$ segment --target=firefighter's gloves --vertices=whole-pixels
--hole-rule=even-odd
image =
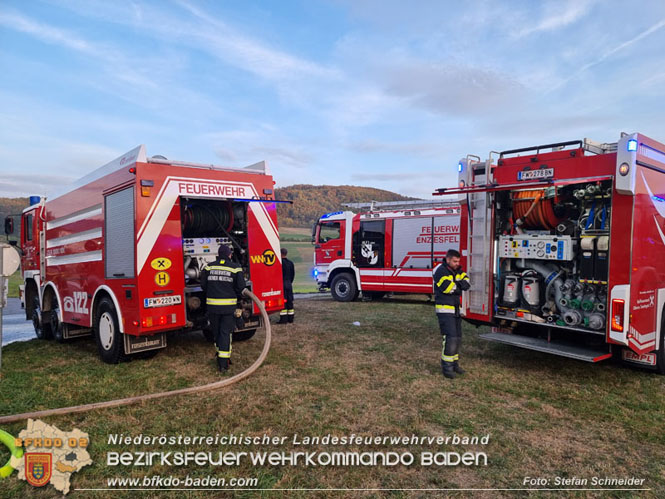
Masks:
[[[455,281],[459,282],[460,281],[468,278],[467,274],[464,272],[460,273],[455,275]]]
[[[240,318],[242,315],[242,309],[238,308],[236,310],[235,308],[234,317],[236,318]]]

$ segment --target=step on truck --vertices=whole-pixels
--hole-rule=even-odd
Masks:
[[[32,197],[30,206],[22,212],[20,227],[20,242],[26,319],[31,320],[38,338],[62,341],[84,335],[94,335],[102,361],[112,364],[132,354],[150,355],[165,346],[168,331],[200,329],[211,339],[200,281],[201,273],[206,264],[213,261],[221,244],[234,246],[234,259],[241,265],[250,288],[264,303],[268,313],[283,309],[283,297],[280,247],[274,195],[274,181],[264,161],[241,169],[167,160],[160,156],[148,157],[142,145],[101,167],[68,187],[45,198]],[[259,311],[250,300],[242,300],[244,327],[234,333],[234,339],[250,338],[260,325]],[[6,232],[13,232],[13,220],[5,220]]]
[[[460,239],[460,203],[418,200],[414,201],[360,203],[345,205],[362,212],[342,211],[324,214],[313,227],[312,240],[314,247],[314,275],[320,291],[330,289],[333,299],[344,302],[355,300],[361,291],[364,297],[379,298],[388,293],[411,293],[432,295],[433,291],[433,269],[442,262],[448,249],[458,249]]]
[[[480,335],[489,340],[592,362],[615,358],[665,373],[664,333],[665,327],[665,145],[638,133],[621,135],[616,143],[598,143],[587,139],[515,149],[491,154],[486,161],[471,155],[459,161],[458,187],[437,189],[436,195],[458,195],[462,208],[462,262],[472,280],[463,311],[468,322],[493,325],[492,333]]]

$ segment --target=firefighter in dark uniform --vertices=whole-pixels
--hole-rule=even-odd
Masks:
[[[464,374],[464,370],[459,365],[459,350],[461,343],[461,334],[460,298],[461,292],[470,289],[470,282],[468,277],[461,267],[460,262],[460,252],[451,249],[447,252],[445,261],[435,269],[433,276],[436,312],[442,337],[442,343],[441,366],[443,375],[447,378],[455,378],[457,374]]]
[[[206,305],[211,328],[215,339],[217,363],[220,371],[228,371],[232,348],[232,334],[236,325],[236,319],[242,315],[241,300],[243,290],[246,286],[241,266],[231,260],[232,248],[226,245],[220,245],[218,252],[218,257],[216,261],[207,265],[202,272],[201,286],[206,298]]]
[[[295,268],[293,262],[286,258],[288,252],[286,248],[281,248],[284,296],[285,302],[284,309],[280,311],[280,318],[277,324],[293,323],[295,313],[293,301],[293,283],[295,276]]]

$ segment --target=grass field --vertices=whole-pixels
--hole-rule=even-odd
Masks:
[[[19,296],[19,285],[22,284],[22,280],[21,273],[20,269],[13,274],[9,277],[9,284],[8,295],[9,297],[18,298]]]
[[[292,326],[274,326],[274,342],[266,363],[251,377],[227,389],[211,394],[178,397],[127,407],[45,419],[66,432],[76,427],[90,434],[93,464],[72,476],[73,488],[105,488],[107,477],[142,477],[148,475],[257,477],[261,488],[522,488],[524,477],[616,477],[644,477],[644,487],[652,489],[639,497],[662,497],[665,487],[665,378],[608,363],[595,365],[487,343],[477,338],[477,330],[466,325],[461,361],[469,374],[454,381],[442,379],[438,363],[440,341],[431,304],[418,300],[339,303],[323,298],[296,302],[297,320]],[[82,339],[66,345],[39,341],[11,344],[3,349],[0,413],[4,414],[110,399],[213,381],[219,377],[214,371],[212,349],[198,333],[172,336],[167,349],[152,359],[109,366],[98,361],[92,340]],[[105,465],[107,451],[356,451],[379,450],[418,453],[426,451],[484,451],[488,456],[488,466],[446,466],[348,467],[256,466],[184,468],[165,466],[111,468]],[[157,435],[207,435],[292,436],[350,435],[377,436],[491,435],[488,446],[439,446],[423,445],[351,447],[315,446],[252,446],[183,448],[156,445],[121,447],[108,444],[108,433]],[[263,333],[248,342],[234,344],[233,373],[241,372],[260,354]],[[2,497],[55,497],[53,488],[33,489],[13,476],[0,484]],[[16,423],[2,428],[16,436],[26,423]],[[87,492],[84,497],[108,497],[108,492]],[[115,492],[113,497],[134,497],[135,492]],[[611,497],[633,497],[639,494],[613,492]],[[206,497],[210,493],[188,492],[186,497]],[[182,492],[163,492],[164,497],[182,497]],[[257,497],[253,492],[238,492],[240,497]],[[395,497],[419,495],[394,492]],[[158,492],[146,492],[142,496],[155,497]],[[0,461],[8,458],[0,448]]]
[[[307,228],[280,228],[280,238],[281,246],[288,250],[288,258],[294,262],[296,272],[296,276],[294,282],[294,293],[316,292],[318,288],[312,275],[314,247],[311,242],[311,230]]]

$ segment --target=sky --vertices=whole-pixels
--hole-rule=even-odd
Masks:
[[[490,152],[588,137],[599,142],[615,142],[622,132],[640,132],[665,143],[665,2],[658,0],[638,2],[578,0],[533,1],[359,0],[206,1],[202,0],[111,1],[0,0],[0,196],[13,197],[47,193],[55,187],[71,182],[143,143],[148,154],[186,161],[240,167],[267,160],[279,188],[294,184],[361,185],[391,190],[404,195],[429,198],[434,189],[456,185],[458,160],[471,153],[486,159]]]

